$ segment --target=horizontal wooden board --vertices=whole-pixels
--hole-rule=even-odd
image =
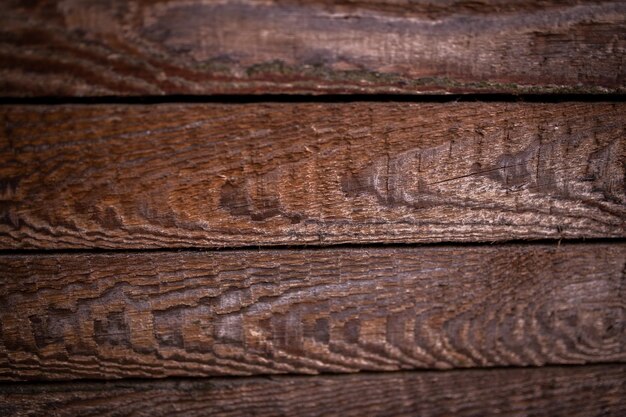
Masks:
[[[626,361],[625,295],[626,244],[557,244],[488,246],[250,251],[32,255],[0,256],[0,379],[59,379],[229,375],[290,373],[349,372],[372,370],[573,364]]]
[[[204,416],[208,415],[235,416],[367,416],[506,416],[587,417],[591,416],[620,417],[626,414],[626,364],[574,367],[550,367],[535,369],[514,369],[408,372],[306,377],[228,378],[143,382],[95,382],[85,383],[0,385],[0,412],[5,417],[36,416],[127,416]]]
[[[516,239],[626,237],[625,151],[626,103],[358,103],[302,103],[0,106],[0,248],[128,248],[205,247],[380,242],[491,241]]]
[[[623,1],[505,0],[482,2],[464,0],[438,1],[356,0],[352,1],[252,0],[165,0],[155,1],[133,0],[84,1],[76,0],[45,0],[33,1],[5,0],[0,4],[0,96],[68,95],[72,96],[111,95],[249,93],[322,93],[559,92],[626,92],[626,5]]]

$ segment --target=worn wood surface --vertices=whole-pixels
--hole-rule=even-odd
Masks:
[[[0,248],[129,248],[202,247],[381,242],[498,241],[514,239],[626,237],[625,150],[626,104],[622,103],[359,103],[304,103],[15,106],[0,107]]]
[[[124,382],[0,385],[0,413],[5,417],[36,416],[162,416],[204,416],[209,415],[232,416],[399,416],[504,416],[589,417],[593,416],[620,417],[626,414],[626,365],[599,365],[563,368],[471,370],[439,372],[408,372],[308,377],[226,378],[143,382]]]
[[[626,87],[626,4],[622,1],[585,1],[541,0],[476,2],[465,0],[435,1],[367,0],[339,1],[317,0],[162,1],[126,0],[85,1],[75,0],[6,0],[0,3],[0,95],[21,96],[50,95],[122,95],[244,93],[406,92],[624,92]]]
[[[32,255],[0,256],[0,323],[0,379],[64,379],[337,372],[423,368],[489,367],[515,365],[572,364],[626,360],[625,297],[626,244],[524,245],[362,249],[344,248],[301,250]]]

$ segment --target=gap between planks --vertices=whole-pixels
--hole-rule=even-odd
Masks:
[[[383,242],[375,243],[365,243],[311,244],[265,245],[208,247],[173,247],[151,248],[76,248],[54,249],[0,249],[0,256],[51,256],[67,254],[122,254],[145,253],[174,253],[197,252],[202,253],[225,252],[277,251],[295,251],[299,250],[314,251],[325,251],[335,249],[339,250],[348,249],[384,249],[421,248],[425,249],[441,247],[460,248],[524,246],[553,246],[559,248],[563,245],[608,245],[613,244],[617,245],[626,243],[626,238],[590,238],[588,239],[549,239],[519,240],[513,239],[508,241],[460,242],[451,241],[422,243],[387,243]]]
[[[490,93],[476,94],[360,94],[261,94],[171,95],[121,96],[60,96],[20,97],[0,96],[0,105],[24,105],[105,104],[135,104],[139,105],[154,104],[215,103],[219,104],[276,103],[344,103],[367,102],[438,103],[463,102],[508,103],[563,103],[567,102],[598,103],[608,102],[613,103],[618,103],[626,101],[626,94],[615,93],[597,94],[518,94]]]

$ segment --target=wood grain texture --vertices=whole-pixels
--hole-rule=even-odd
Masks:
[[[600,365],[561,368],[473,370],[438,372],[429,371],[350,375],[253,378],[226,378],[144,382],[123,382],[0,385],[0,412],[4,417],[41,416],[135,416],[139,417],[176,416],[196,417],[209,415],[234,416],[407,416],[433,417],[438,416],[473,416],[620,417],[626,414],[626,365]]]
[[[626,244],[557,244],[456,247],[196,252],[117,253],[113,254],[17,255],[0,257],[0,379],[60,379],[269,374],[285,373],[352,372],[363,370],[543,365],[626,361],[626,331],[625,322]]]
[[[626,103],[567,103],[557,104],[517,103],[326,103],[10,106],[0,107],[0,248],[124,248],[205,247],[382,242],[486,241],[518,239],[626,237],[625,143]]]
[[[177,0],[104,0],[88,2],[77,0],[4,0],[0,6],[0,95],[13,96],[62,95],[76,96],[111,95],[246,93],[321,93],[562,92],[624,92],[626,87],[626,4],[622,1],[565,1],[561,0],[485,1],[451,0],[447,1],[359,0],[352,1],[250,0],[229,1]]]

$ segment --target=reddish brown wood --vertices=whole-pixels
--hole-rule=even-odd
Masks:
[[[124,248],[203,247],[380,242],[498,241],[514,239],[626,237],[625,153],[626,104],[588,103],[537,104],[477,103],[360,103],[327,103],[116,105],[0,106],[0,248]]]
[[[123,416],[130,415],[139,417],[176,416],[196,417],[210,415],[231,416],[327,416],[358,417],[365,416],[442,416],[506,416],[587,417],[591,416],[620,417],[626,414],[626,365],[609,365],[559,368],[476,370],[437,372],[408,372],[307,377],[224,378],[144,382],[131,382],[0,385],[0,413],[6,417],[34,416]]]
[[[197,0],[179,1],[112,0],[92,2],[71,0],[3,1],[0,7],[0,94],[15,96],[57,95],[143,95],[147,94],[290,93],[362,92],[366,93],[515,92],[625,92],[626,6],[622,1],[565,1],[561,0],[489,1],[374,1],[228,0],[215,2]]]
[[[626,361],[626,331],[624,327],[626,244],[544,245],[354,249],[344,248],[305,250],[32,255],[0,256],[0,379],[56,379],[146,377],[338,372],[377,370],[570,364]]]

